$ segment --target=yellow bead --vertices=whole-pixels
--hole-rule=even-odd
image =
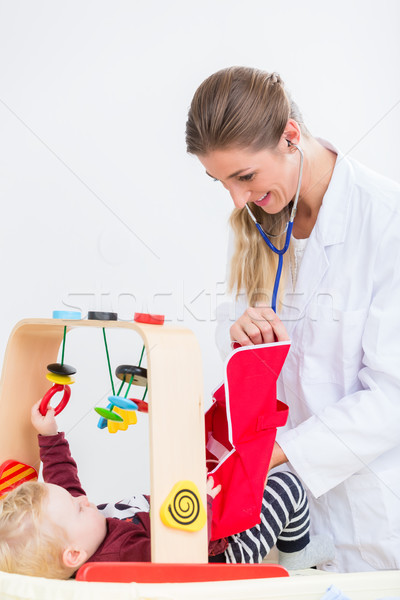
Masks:
[[[122,423],[108,420],[107,425],[109,433],[114,433],[120,430],[125,431],[129,425],[137,423],[137,416],[136,411],[127,410],[121,409],[114,405],[113,411],[120,415],[123,419]]]
[[[53,373],[49,372],[46,374],[46,378],[53,383],[63,385],[70,385],[72,384],[76,381],[73,377],[65,375],[60,375]]]
[[[198,531],[202,529],[206,523],[207,519],[206,512],[200,498],[200,495],[197,486],[192,482],[187,480],[183,480],[175,484],[160,509],[160,516],[163,523],[169,527],[190,531]]]

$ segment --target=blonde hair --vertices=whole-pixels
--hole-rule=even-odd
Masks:
[[[66,533],[61,527],[51,524],[51,532],[45,521],[45,514],[43,514],[43,504],[47,494],[46,484],[35,481],[24,483],[8,493],[0,503],[0,570],[13,573],[51,578],[68,579],[74,573],[71,569],[66,567],[63,562],[63,552],[68,543]]]
[[[186,127],[187,152],[197,155],[205,155],[216,149],[239,148],[249,148],[255,152],[264,149],[275,149],[279,142],[289,119],[294,119],[299,125],[304,136],[308,137],[309,133],[303,122],[300,111],[285,88],[280,75],[246,67],[231,67],[219,71],[207,78],[196,91],[190,106]],[[251,305],[261,302],[270,302],[278,259],[277,255],[267,248],[246,209],[233,209],[230,220],[235,237],[235,248],[231,263],[229,285],[230,291],[235,289],[237,294],[244,290]],[[251,202],[250,208],[265,231],[269,234],[278,235],[271,240],[278,248],[282,247],[285,235],[280,235],[287,221],[291,206],[287,207],[277,215],[270,215]],[[288,267],[288,255],[285,254],[283,279]]]

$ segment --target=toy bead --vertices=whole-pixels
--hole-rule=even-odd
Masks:
[[[88,320],[96,320],[113,321],[117,321],[118,319],[118,315],[117,313],[109,312],[93,311],[89,311],[87,316]]]
[[[131,383],[135,385],[143,386],[147,386],[147,369],[142,367],[130,365],[121,365],[116,368],[115,375],[120,379],[128,383]],[[133,379],[131,378],[133,374]]]
[[[76,368],[70,365],[58,363],[54,363],[47,365],[47,370],[55,374],[65,376],[72,375],[76,373]]]
[[[164,324],[165,316],[163,315],[159,315],[143,313],[135,313],[134,316],[134,321],[136,322],[150,324],[158,325],[162,325]]]
[[[98,407],[96,407],[95,410],[101,417],[103,417],[108,420],[122,422],[123,418],[115,412],[104,408]]]
[[[113,405],[116,406],[121,409],[129,411],[132,410],[137,410],[138,406],[134,401],[130,399],[126,399],[120,396],[115,396],[113,395],[108,397],[108,401]]]
[[[203,528],[206,523],[206,512],[200,499],[200,495],[197,486],[191,481],[184,480],[175,484],[160,509],[160,516],[163,523],[169,527],[191,531],[198,531]]]
[[[55,393],[63,391],[63,396],[60,402],[55,409],[55,417],[64,409],[68,402],[70,398],[71,392],[70,387],[67,385],[54,384],[47,392],[44,396],[39,407],[40,412],[44,417],[47,412],[47,407],[51,399],[55,394]]]
[[[104,429],[108,427],[109,422],[106,418],[102,417],[100,417],[99,422],[98,420],[97,427],[100,429]],[[114,406],[113,404],[109,404],[106,409],[113,412]]]
[[[137,423],[137,416],[135,411],[128,411],[120,409],[117,407],[114,408],[115,412],[119,414],[123,419],[123,423],[112,421],[107,422],[108,431],[111,433],[115,433],[120,430],[123,431],[127,430],[128,426]]]
[[[73,377],[66,375],[59,375],[52,372],[50,372],[46,374],[46,378],[53,383],[58,384],[63,386],[72,384],[76,381]]]
[[[144,413],[148,413],[149,411],[149,407],[147,402],[142,400],[134,399],[136,400],[134,400],[138,407],[138,411]]]
[[[34,480],[38,480],[38,475],[35,469],[32,467],[14,460],[6,460],[0,467],[0,499],[4,497],[9,491],[26,481]]]
[[[75,311],[59,311],[55,310],[52,314],[53,319],[75,320],[80,320],[81,318],[81,312]]]
[[[100,429],[105,429],[107,427],[107,423],[108,423],[107,419],[100,417],[99,421],[98,422],[97,427]]]

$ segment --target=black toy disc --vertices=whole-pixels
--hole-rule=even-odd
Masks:
[[[47,370],[52,373],[60,375],[67,375],[67,376],[75,374],[77,372],[76,368],[68,364],[52,363],[47,366]]]
[[[113,321],[117,321],[118,319],[118,315],[117,313],[109,312],[93,311],[89,311],[88,314],[88,320],[96,320]]]
[[[132,375],[133,375],[132,384],[142,386],[147,386],[147,369],[142,367],[130,365],[121,365],[116,368],[115,374],[118,378],[130,384]]]

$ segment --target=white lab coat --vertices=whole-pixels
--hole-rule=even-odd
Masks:
[[[335,169],[301,262],[295,294],[288,280],[280,317],[288,330],[292,345],[278,384],[278,398],[289,405],[289,420],[287,426],[278,432],[277,440],[289,459],[289,467],[299,475],[308,489],[313,533],[330,533],[337,547],[335,560],[320,567],[340,572],[400,568],[400,186],[382,177],[339,153]],[[245,310],[246,304],[241,298],[233,308],[224,303],[217,311],[217,343],[223,355],[229,352],[229,327]]]

